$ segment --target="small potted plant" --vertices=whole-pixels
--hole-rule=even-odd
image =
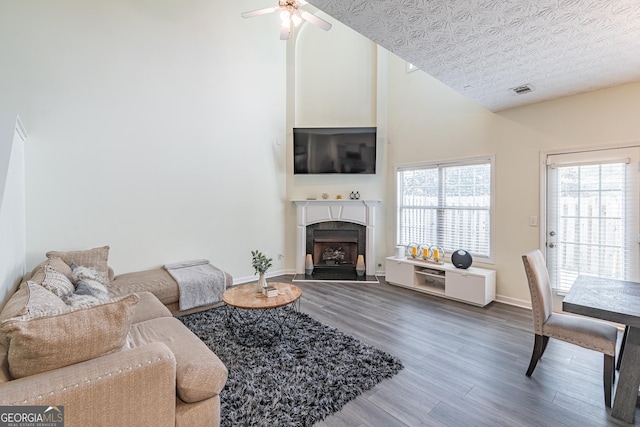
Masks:
[[[272,258],[268,258],[261,252],[257,250],[251,251],[252,257],[252,265],[255,271],[255,274],[259,274],[259,277],[257,287],[257,292],[262,292],[267,285],[265,274],[268,269],[272,266]]]

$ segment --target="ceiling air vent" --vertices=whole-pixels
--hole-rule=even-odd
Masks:
[[[510,89],[510,91],[514,93],[516,95],[521,95],[529,93],[533,91],[533,87],[529,84],[525,84],[525,85],[518,86]]]

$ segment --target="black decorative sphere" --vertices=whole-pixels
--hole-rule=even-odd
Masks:
[[[460,249],[452,253],[451,258],[452,263],[456,268],[466,269],[470,267],[472,263],[472,258],[471,254],[464,250]]]

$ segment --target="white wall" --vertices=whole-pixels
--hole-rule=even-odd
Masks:
[[[0,114],[0,310],[16,288],[20,279],[25,272],[26,262],[26,234],[25,211],[26,202],[25,191],[25,162],[24,155],[26,134],[15,114]]]
[[[0,108],[19,112],[30,127],[31,140],[27,150],[27,246],[29,267],[41,260],[47,250],[69,250],[111,245],[110,262],[117,274],[188,259],[205,258],[239,278],[251,276],[250,251],[258,248],[274,258],[273,272],[284,269],[284,230],[285,168],[284,164],[286,45],[278,39],[277,15],[241,19],[240,12],[264,7],[264,1],[250,0],[240,2],[119,0],[109,2],[69,0],[54,2],[28,0],[0,3],[0,56],[3,60],[0,83]]]
[[[640,143],[640,124],[637,119],[637,113],[640,109],[640,84],[631,84],[597,91],[504,111],[498,114],[504,135],[500,135],[504,140],[503,152],[508,161],[509,172],[504,178],[506,188],[510,189],[514,197],[502,208],[505,212],[504,216],[514,220],[507,209],[523,210],[519,206],[528,205],[532,215],[537,211],[540,216],[539,190],[540,168],[535,156],[542,152],[564,149],[615,146]],[[504,293],[512,294],[526,294],[526,283],[522,269],[505,266],[500,273],[510,282],[503,283]],[[520,151],[516,149],[507,151],[510,147],[509,140],[525,142],[530,149]],[[507,251],[521,247],[505,236],[502,249]],[[530,241],[531,248],[535,248],[540,239],[535,236],[523,235],[523,241]],[[517,219],[521,222],[526,222],[526,216]],[[520,135],[530,135],[524,137],[520,140]]]

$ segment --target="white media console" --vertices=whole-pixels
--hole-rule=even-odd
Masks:
[[[448,263],[442,264],[435,264],[411,258],[397,258],[392,256],[386,258],[386,281],[392,284],[452,299],[483,307],[495,299],[496,279],[496,271],[472,267],[465,269],[459,269]]]

